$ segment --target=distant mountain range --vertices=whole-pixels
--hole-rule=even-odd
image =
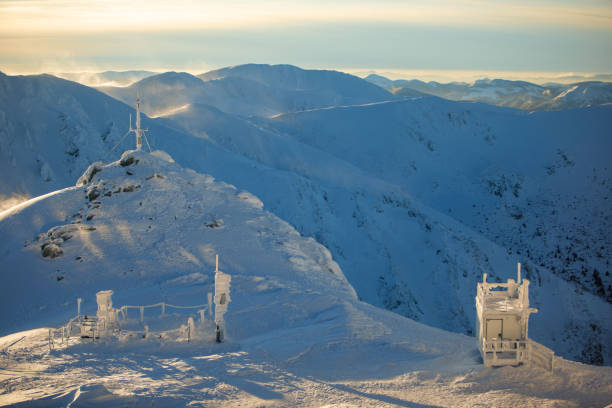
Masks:
[[[460,82],[444,83],[433,82],[425,82],[418,80],[392,80],[376,74],[371,74],[364,79],[387,90],[398,96],[413,97],[431,95],[457,101],[471,101],[482,102],[494,105],[523,109],[528,111],[547,110],[557,110],[602,105],[612,102],[612,83],[595,81],[582,82],[566,85],[556,84],[538,85],[523,81],[512,81],[501,79],[486,79],[478,80],[471,84]]]
[[[169,73],[148,77],[126,88],[99,88],[133,105],[139,90],[147,112],[160,118],[143,118],[143,126],[151,129],[149,139],[154,148],[166,151],[181,165],[210,175],[258,195],[268,210],[286,220],[303,235],[310,236],[328,248],[361,299],[432,326],[463,333],[473,333],[475,288],[484,271],[497,281],[513,276],[517,261],[522,261],[526,277],[532,281],[532,303],[540,309],[529,329],[534,338],[570,358],[599,364],[612,362],[612,280],[609,271],[612,176],[609,160],[612,153],[609,131],[612,126],[612,106],[532,113],[482,104],[450,101],[430,96],[406,100],[358,78],[342,74],[280,66],[247,65],[210,72],[205,80],[188,74]],[[71,184],[90,162],[115,157],[134,142],[128,140],[110,152],[128,128],[128,117],[133,108],[96,90],[48,75],[21,77],[1,76],[0,81],[0,147],[1,193],[36,196]]]
[[[135,101],[138,91],[144,96],[144,111],[151,116],[164,116],[180,110],[188,104],[195,103],[210,105],[228,113],[243,116],[270,116],[282,113],[334,106],[352,105],[383,101],[397,98],[393,94],[379,87],[351,75],[335,71],[304,70],[290,65],[264,65],[251,64],[242,66],[222,69],[196,76],[185,73],[170,72],[148,77],[125,88],[109,87],[99,87],[100,90],[131,105]]]

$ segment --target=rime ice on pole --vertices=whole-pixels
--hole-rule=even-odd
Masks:
[[[231,300],[230,295],[230,286],[231,276],[223,272],[218,269],[218,255],[216,255],[215,284],[215,293],[214,297],[215,309],[216,337],[216,342],[223,342],[225,333],[225,325],[224,316],[227,310],[228,305]]]

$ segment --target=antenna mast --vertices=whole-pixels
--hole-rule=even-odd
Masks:
[[[139,90],[138,92],[136,103],[136,128],[132,128],[131,119],[131,114],[130,117],[130,132],[134,132],[136,136],[136,150],[141,150],[142,148],[143,135],[146,139],[146,135],[145,133],[149,129],[141,129],[140,108],[140,103],[141,103]]]

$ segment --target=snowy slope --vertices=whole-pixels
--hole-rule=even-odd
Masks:
[[[537,122],[520,112],[472,104],[446,102],[436,99],[423,100],[314,111],[280,117],[272,121],[249,121],[203,104],[192,104],[156,120],[145,119],[144,125],[154,130],[150,136],[152,146],[169,152],[179,164],[212,175],[258,195],[266,204],[266,208],[285,219],[306,236],[311,236],[329,248],[362,299],[434,326],[463,333],[472,332],[474,319],[473,298],[477,281],[484,271],[501,280],[514,275],[515,262],[522,261],[535,284],[533,301],[541,310],[531,331],[536,339],[565,356],[583,361],[610,362],[610,304],[588,292],[597,294],[593,273],[583,278],[579,266],[597,267],[597,252],[582,248],[569,275],[557,273],[568,281],[573,275],[588,291],[584,293],[553,275],[547,265],[557,268],[555,241],[566,231],[582,234],[579,225],[594,226],[588,237],[607,241],[606,225],[588,211],[608,211],[604,199],[590,193],[589,206],[573,204],[576,213],[566,220],[568,200],[578,183],[564,183],[566,173],[578,170],[577,179],[585,175],[585,157],[594,152],[598,169],[607,145],[598,139],[607,128],[605,111],[576,111],[574,116],[554,112],[539,116]],[[513,171],[524,164],[538,176],[545,167],[542,181],[563,192],[546,201],[538,199],[537,211],[531,212],[530,200],[520,205],[525,218],[543,217],[548,237],[531,240],[532,230],[522,231],[512,206],[517,205],[508,177],[505,156],[516,149],[511,140],[525,131],[523,154],[529,153],[530,138],[562,132],[561,145],[541,146],[542,158],[531,163],[524,157],[509,169]],[[90,104],[120,106],[127,118],[128,107],[97,92]],[[85,133],[78,148],[99,158],[98,145],[89,143]],[[72,87],[57,90],[52,100],[71,98]],[[579,163],[572,168],[554,148],[563,148],[570,161]],[[575,134],[586,134],[581,145],[572,144]],[[597,180],[606,180],[606,169],[598,170]],[[17,173],[27,161],[18,161],[12,172]],[[574,152],[577,148],[585,149],[577,162]],[[62,161],[50,161],[54,168],[62,168]],[[538,231],[539,222],[525,224]],[[545,256],[545,267],[535,254]],[[150,101],[166,96],[162,91]],[[606,279],[604,269],[600,269],[600,279]],[[42,100],[46,110],[52,102]],[[474,195],[466,200],[464,190]],[[528,195],[521,190],[521,201]],[[557,216],[546,215],[555,209]],[[598,186],[595,192],[606,193]],[[111,149],[107,143],[101,149]]]
[[[612,103],[612,84],[605,82],[594,82],[583,82],[564,87],[558,87],[558,94],[544,106],[547,109],[559,109],[603,105]]]
[[[556,110],[603,105],[612,102],[612,83],[594,81],[563,85],[555,84],[539,85],[523,81],[514,81],[499,79],[482,79],[470,84],[461,82],[457,82],[444,84],[433,81],[427,83],[419,80],[391,80],[379,75],[372,74],[365,78],[368,81],[390,91],[399,96],[410,97],[421,95],[432,95],[456,101],[473,101],[482,102],[494,105],[517,108],[529,111],[548,110]]]
[[[567,243],[580,253],[570,268],[560,269],[563,260],[555,256],[557,245],[569,231],[578,231],[577,225],[589,225],[583,242],[607,242],[608,224],[576,204],[567,209],[566,204],[573,202],[576,185],[566,182],[567,167],[551,176],[548,165],[559,159],[558,149],[570,150],[575,132],[587,131],[570,123],[602,126],[585,137],[582,155],[571,175],[579,180],[595,166],[606,178],[605,149],[591,157],[594,150],[606,146],[605,112],[596,113],[593,119],[568,117],[558,126],[556,114],[531,124],[529,116],[518,112],[430,99],[315,111],[279,116],[270,123],[241,121],[204,106],[194,106],[168,117],[178,126],[236,154],[282,172],[278,174],[255,168],[247,174],[203,162],[199,166],[259,194],[270,209],[288,220],[301,231],[316,238],[331,250],[360,296],[367,301],[438,327],[469,333],[473,327],[473,304],[463,293],[472,293],[483,271],[503,279],[511,275],[516,261],[524,261],[530,278],[536,282],[537,303],[541,308],[540,328],[533,328],[534,337],[567,356],[600,363],[609,359],[610,305],[597,297],[601,286],[610,282],[602,271],[602,285],[598,285],[592,273],[585,277],[579,272],[584,268],[606,270],[605,260],[568,238]],[[509,144],[518,128],[526,140],[545,127],[564,127],[563,137],[556,141],[543,135],[541,158],[528,165],[520,156],[527,153],[514,146],[516,157],[508,156]],[[519,200],[503,189],[503,197],[497,196],[497,183],[518,171],[524,183]],[[604,200],[606,188],[593,181],[592,195],[587,196],[592,210],[608,211]],[[574,285],[561,282],[551,270],[564,279],[579,282],[594,295],[574,293]],[[555,201],[540,198],[544,187],[558,195]],[[432,298],[432,293],[444,293],[444,305]],[[540,237],[531,237],[543,225],[549,226]],[[571,336],[562,335],[564,327],[571,327]],[[471,226],[471,231],[455,221],[453,217]],[[517,221],[517,209],[528,215]],[[489,241],[482,239],[475,231],[485,233]],[[581,329],[588,329],[589,337],[581,336]],[[518,146],[534,149],[527,141]],[[380,133],[379,124],[384,123],[386,132]],[[529,217],[529,229],[521,226]]]
[[[299,141],[343,159],[375,176],[403,187],[426,204],[457,219],[510,251],[531,259],[539,266],[551,268],[565,279],[579,282],[602,298],[612,299],[612,282],[608,273],[610,216],[609,198],[611,173],[607,163],[612,147],[608,132],[612,124],[609,107],[564,112],[526,115],[515,111],[449,102],[429,99],[351,108],[314,111],[277,117],[271,123],[276,130]],[[384,123],[384,133],[379,132],[380,123]]]
[[[288,280],[297,291],[302,286],[312,293],[331,293],[339,301],[352,301],[357,297],[327,250],[312,239],[303,238],[287,224],[261,209],[263,205],[255,196],[229,185],[214,182],[213,177],[181,169],[164,153],[151,154],[134,152],[123,155],[122,160],[106,166],[94,164],[74,187],[61,190],[43,199],[1,213],[2,236],[11,238],[2,241],[3,274],[19,270],[20,274],[7,281],[3,288],[1,331],[5,333],[43,323],[57,325],[74,311],[74,298],[81,295],[90,302],[95,292],[104,287],[115,288],[119,291],[139,290],[139,296],[156,297],[175,296],[173,286],[183,286],[203,297],[211,281],[209,276],[215,253],[221,253],[222,266],[232,273],[238,294],[244,278],[266,295],[286,286]],[[61,248],[59,257],[46,256],[41,247],[50,245]],[[251,336],[265,329],[265,321],[251,329]],[[250,301],[235,295],[235,305]],[[245,323],[233,331],[238,339]],[[281,325],[289,322],[269,320],[270,325]],[[11,305],[22,304],[17,312]],[[19,301],[27,293],[28,302]]]
[[[177,165],[166,153],[156,153],[126,152],[118,162],[92,165],[76,185],[0,214],[1,253],[3,270],[2,323],[3,334],[20,329],[35,329],[0,337],[0,403],[21,406],[172,406],[203,405],[244,406],[399,405],[472,406],[484,400],[497,406],[534,405],[567,406],[602,406],[608,402],[612,372],[611,368],[592,368],[559,359],[553,374],[536,367],[485,369],[479,364],[474,338],[435,329],[360,302],[327,249],[310,238],[305,238],[285,222],[262,209],[263,204],[254,195]],[[202,303],[205,293],[212,289],[214,253],[221,254],[221,268],[232,276],[231,302],[226,316],[228,341],[221,345],[206,341],[187,344],[161,344],[157,341],[136,339],[128,343],[81,344],[75,339],[49,352],[45,330],[34,327],[60,324],[76,312],[75,297],[84,297],[83,313],[95,313],[94,293],[101,289],[114,289],[113,304],[150,304],[161,300],[184,305]],[[42,244],[58,245],[63,252],[55,258],[43,257]]]
[[[269,116],[281,113],[331,106],[359,104],[395,99],[392,94],[357,77],[334,71],[304,70],[291,66],[275,66],[250,64],[211,72],[196,77],[186,73],[170,72],[147,78],[126,88],[103,87],[99,90],[132,105],[139,90],[144,96],[144,111],[151,116],[164,116],[179,110],[192,103],[211,105],[225,112],[245,116]]]

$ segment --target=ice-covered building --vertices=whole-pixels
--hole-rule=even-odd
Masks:
[[[521,278],[520,263],[518,263],[517,280],[510,279],[505,283],[488,283],[486,272],[483,276],[483,281],[477,284],[476,307],[478,320],[477,334],[479,346],[485,366],[516,365],[530,361],[533,345],[528,336],[528,322],[530,314],[537,312],[537,309],[529,307],[529,281]]]

